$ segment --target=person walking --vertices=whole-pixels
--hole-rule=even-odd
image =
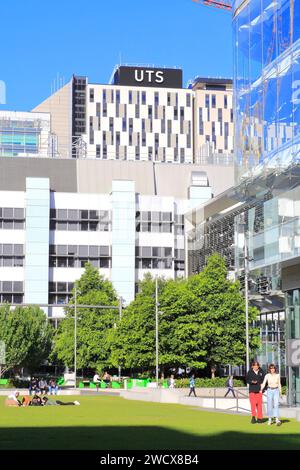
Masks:
[[[251,421],[252,424],[259,423],[263,423],[262,402],[262,396],[261,386],[264,380],[265,375],[263,371],[260,367],[260,364],[256,361],[251,362],[251,367],[247,374],[246,381],[249,386],[249,397],[250,401],[252,418]]]
[[[190,397],[192,393],[193,393],[196,398],[197,396],[195,390],[195,379],[194,375],[192,375],[189,380],[189,382],[190,392],[188,396]]]
[[[175,388],[175,382],[174,375],[171,375],[169,381],[169,388],[173,388],[171,389]]]
[[[265,377],[263,382],[261,385],[261,392],[268,384],[267,393],[267,403],[268,421],[268,425],[272,424],[273,417],[277,426],[281,426],[281,422],[279,419],[279,399],[281,395],[282,391],[281,385],[280,374],[278,373],[274,364],[270,364],[268,368],[268,372]]]
[[[229,376],[226,382],[227,390],[226,394],[223,396],[226,397],[230,392],[232,393],[234,398],[236,397],[234,390],[234,386],[233,375]]]

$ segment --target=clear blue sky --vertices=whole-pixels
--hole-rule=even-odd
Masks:
[[[88,76],[91,83],[107,83],[114,67],[121,59],[122,63],[139,63],[182,67],[184,74],[184,84],[195,75],[232,77],[232,49],[231,14],[220,10],[198,5],[188,0],[29,0],[3,0],[0,6],[0,38],[1,50],[0,79],[5,81],[7,89],[6,105],[0,105],[0,109],[29,110],[48,96],[51,90],[51,84],[58,73],[68,81],[73,73]]]

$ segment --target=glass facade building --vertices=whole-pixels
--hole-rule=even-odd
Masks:
[[[234,5],[233,24],[235,51],[235,69],[234,78],[235,100],[235,151],[237,159],[237,180],[246,175],[256,175],[266,168],[286,167],[293,162],[299,161],[300,149],[300,0],[237,0]]]

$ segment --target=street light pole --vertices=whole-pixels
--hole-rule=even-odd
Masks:
[[[249,304],[248,287],[248,283],[249,261],[248,251],[247,240],[247,235],[245,230],[244,237],[244,255],[245,287],[245,307],[246,335],[246,372],[248,371],[250,367],[249,354]]]
[[[75,291],[74,300],[75,304],[74,313],[74,387],[76,390],[77,371],[77,289],[75,285]]]
[[[119,300],[119,322],[121,321],[122,317],[122,297],[120,297]],[[121,367],[119,364],[118,368],[119,382],[121,381]]]
[[[159,378],[159,354],[158,335],[158,279],[156,276],[155,283],[155,333],[156,353],[156,385],[158,388]]]

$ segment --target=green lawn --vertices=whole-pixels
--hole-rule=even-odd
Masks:
[[[281,427],[272,426],[268,427],[266,423],[251,425],[249,416],[233,415],[201,411],[187,406],[128,401],[118,397],[105,396],[76,397],[82,406],[66,407],[45,407],[13,408],[4,406],[4,397],[0,397],[0,449],[133,449],[137,450],[162,449],[197,449],[300,449],[300,422],[285,419]],[[64,401],[70,401],[72,397],[59,397]]]

